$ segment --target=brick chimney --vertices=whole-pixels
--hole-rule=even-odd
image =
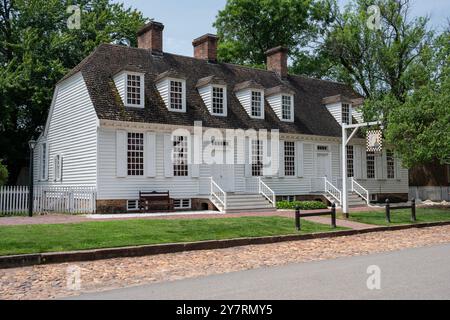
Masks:
[[[288,50],[286,47],[280,46],[271,49],[265,52],[267,59],[267,70],[272,71],[278,74],[282,78],[286,78],[288,74],[287,60],[288,58]]]
[[[148,23],[137,32],[138,42],[138,48],[148,49],[152,51],[152,53],[158,54],[162,54],[163,50],[163,35],[164,25],[159,22],[152,21]]]
[[[218,36],[211,34],[206,34],[196,39],[192,42],[194,49],[194,58],[206,60],[212,63],[217,63],[217,48]]]

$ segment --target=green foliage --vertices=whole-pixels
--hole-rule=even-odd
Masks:
[[[121,4],[113,3],[108,0],[78,0],[72,1],[50,0],[6,0],[0,2],[0,157],[4,158],[10,168],[12,176],[16,176],[21,167],[27,165],[26,156],[28,152],[27,142],[36,132],[36,128],[43,125],[50,105],[55,84],[66,73],[83,59],[101,43],[111,43],[124,44],[128,40],[133,46],[136,42],[135,37],[136,30],[146,21],[140,12],[126,8]],[[67,20],[72,13],[66,13],[69,4],[78,4],[82,10],[81,17],[81,29],[68,29]]]
[[[323,202],[317,201],[295,201],[291,202],[287,201],[278,201],[277,204],[277,209],[296,209],[297,205],[302,210],[312,210],[323,209],[327,209],[327,207]]]
[[[214,25],[217,29],[220,40],[218,51],[219,58],[223,61],[254,66],[262,66],[266,63],[265,51],[274,47],[281,45],[288,47],[293,58],[298,54],[302,54],[300,48],[304,48],[311,38],[315,37],[319,29],[318,23],[323,20],[329,10],[324,1],[306,0],[229,0],[224,9],[219,12]]]
[[[0,162],[0,186],[2,186],[6,184],[8,180],[8,171],[6,166],[1,163],[1,159]]]

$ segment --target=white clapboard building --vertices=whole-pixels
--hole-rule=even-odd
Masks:
[[[274,200],[327,200],[339,203],[341,199],[341,125],[363,121],[357,107],[363,102],[360,96],[344,84],[287,74],[287,51],[282,46],[267,51],[267,70],[217,62],[216,55],[217,36],[208,34],[194,40],[194,58],[164,52],[162,44],[164,25],[152,21],[138,32],[138,48],[107,44],[101,45],[57,84],[45,129],[39,138],[35,154],[35,184],[39,186],[90,187],[96,190],[97,213],[136,211],[140,191],[169,191],[177,209],[217,209],[223,212],[272,209]],[[364,136],[354,137],[347,149],[350,205],[361,205],[387,196],[405,198],[408,193],[408,172],[388,148],[379,154],[366,152]],[[205,153],[209,153],[215,161],[205,161]],[[262,136],[267,130],[268,141]]]

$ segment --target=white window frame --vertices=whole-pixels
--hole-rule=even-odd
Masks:
[[[386,152],[386,178],[389,179],[394,179],[396,178],[395,157],[394,151],[387,149]],[[390,175],[391,173],[391,177]]]
[[[39,167],[39,180],[42,181],[47,181],[48,179],[48,173],[49,163],[48,158],[49,154],[48,150],[48,146],[47,142],[42,142],[39,149],[39,160],[40,158]]]
[[[135,72],[131,72],[127,71],[123,73],[125,78],[124,81],[124,105],[127,107],[131,107],[144,108],[145,106],[145,84],[144,80],[145,80],[144,74]],[[139,76],[140,78],[140,103],[138,104],[129,103],[128,100],[128,76]]]
[[[189,144],[189,137],[182,135],[172,136],[172,157],[173,161],[172,165],[173,169],[173,177],[189,177],[189,151],[190,153]],[[184,144],[182,146],[183,151],[177,150],[180,146],[175,145],[182,136]]]
[[[182,199],[174,199],[174,209],[178,210],[191,209],[192,207],[192,200],[189,198],[186,198]]]
[[[139,210],[139,200],[135,199],[131,199],[133,200],[127,200],[127,211],[135,211]],[[134,205],[131,204],[135,203],[134,204]]]
[[[351,104],[347,103],[342,103],[341,106],[341,120],[342,124],[351,124],[352,122]],[[348,121],[344,121],[344,111],[345,109],[343,108],[347,108],[348,106]],[[347,110],[345,113],[346,114],[347,114]]]
[[[355,168],[354,149],[355,149],[353,145],[348,145],[346,146],[347,160],[347,177],[350,178],[355,176]]]
[[[211,85],[211,114],[217,116],[227,116],[227,86],[225,85]],[[222,89],[223,91],[223,111],[222,113],[214,112],[214,98],[215,100],[214,93],[214,89]]]
[[[281,97],[281,120],[287,122],[293,122],[294,120],[294,96],[289,94],[282,94]],[[284,104],[284,100],[285,98],[289,98],[290,102],[290,107],[289,105],[290,112],[289,110],[290,116],[289,118],[284,118],[284,114],[283,110]]]
[[[184,79],[168,78],[167,79],[168,100],[168,110],[174,112],[186,112],[186,82]],[[172,94],[171,96],[172,91],[171,90],[172,86],[172,82],[177,82],[181,83],[181,109],[173,108],[172,107]]]
[[[289,195],[285,196],[281,196],[280,199],[281,197],[281,201],[294,202],[296,197],[293,195]]]
[[[61,182],[63,179],[63,158],[62,154],[59,153],[55,155],[53,160],[54,166],[54,181],[59,182]]]
[[[145,140],[144,142],[145,137],[144,133],[140,132],[127,132],[127,149],[126,147],[127,152],[126,156],[127,166],[127,176],[132,177],[140,177],[144,176],[145,158]],[[135,149],[141,145],[130,143],[130,140],[138,140],[138,139],[142,140],[141,150]],[[137,152],[141,154],[141,156],[137,155],[136,156]],[[135,167],[130,168],[130,165]],[[132,155],[133,152],[136,155]],[[138,135],[141,137],[139,139]]]
[[[249,91],[250,93],[250,117],[256,119],[264,119],[264,108],[265,102],[264,91],[262,90],[252,89]],[[260,95],[261,100],[260,103],[260,115],[258,116],[253,115],[253,102],[254,104],[253,95],[255,93],[259,93]]]
[[[296,142],[294,141],[284,141],[284,176],[291,177],[295,177],[297,168],[296,167]],[[288,147],[287,149],[287,144],[291,144],[292,148],[291,154],[287,154]],[[288,165],[288,163],[290,165],[293,170],[294,171],[289,172],[291,174],[288,174],[288,169],[287,171]],[[289,163],[288,162],[289,159]]]
[[[374,152],[372,152],[366,151],[366,173],[367,179],[376,179],[377,175],[376,160],[376,156]],[[370,177],[369,174],[369,156],[372,156],[373,158],[373,160],[371,160],[373,164],[373,177]]]

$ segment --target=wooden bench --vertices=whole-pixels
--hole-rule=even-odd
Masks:
[[[172,198],[171,200],[169,191],[165,192],[155,192],[157,191],[149,192],[144,192],[140,191],[139,194],[139,208],[140,212],[150,212],[155,210],[155,209],[159,210],[172,211],[174,210],[174,203]],[[165,209],[159,209],[163,207]]]

